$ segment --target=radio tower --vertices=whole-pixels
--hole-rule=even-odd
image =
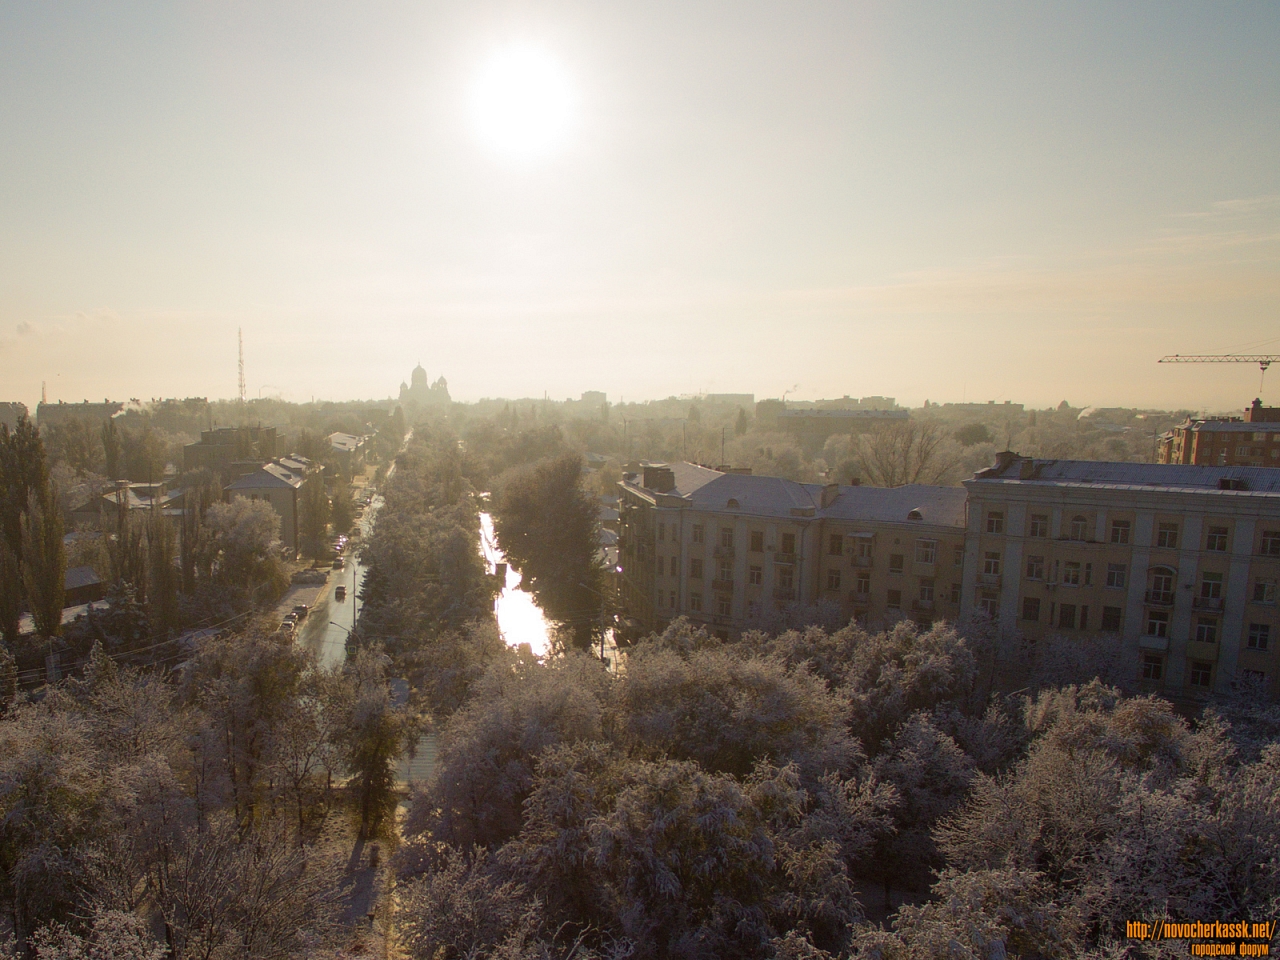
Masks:
[[[238,328],[239,363],[238,366],[238,377],[239,399],[242,406],[246,404],[246,388],[244,368],[243,341],[243,337],[242,328]]]

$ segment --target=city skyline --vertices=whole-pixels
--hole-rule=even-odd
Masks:
[[[245,9],[10,5],[0,16],[0,120],[8,134],[0,159],[0,339],[4,398],[34,404],[45,381],[50,399],[236,394],[236,329],[244,328],[248,392],[295,400],[390,396],[417,359],[461,401],[499,395],[568,397],[594,388],[628,399],[749,389],[761,396],[895,395],[905,405],[966,399],[1174,409],[1241,410],[1259,391],[1255,367],[1157,367],[1160,355],[1270,349],[1280,297],[1279,14],[1272,8],[1064,5],[1023,8],[799,4],[786,7],[653,4],[621,11],[564,1],[533,10],[501,3]],[[522,107],[545,119],[522,135],[539,150],[495,150],[494,106],[480,96],[507,49],[526,51],[526,68],[498,79],[545,90]]]

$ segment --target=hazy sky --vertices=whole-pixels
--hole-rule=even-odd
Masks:
[[[70,399],[235,394],[237,327],[244,327],[248,391],[293,399],[387,397],[419,360],[460,399],[604,391],[629,400],[708,390],[806,398],[887,393],[904,402],[971,400],[1240,408],[1257,393],[1257,370],[1243,366],[1157,366],[1161,354],[1280,348],[1280,4],[1032,3],[587,2],[329,3],[52,3],[12,0],[0,6],[0,399]],[[568,93],[541,153],[512,157],[478,134],[474,91],[488,68],[512,48],[543,58]],[[1280,366],[1265,396],[1280,404]]]

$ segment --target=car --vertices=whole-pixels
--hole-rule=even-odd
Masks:
[[[339,557],[333,561],[332,568],[336,570],[340,570],[344,569],[345,565],[345,558]]]
[[[298,615],[294,612],[290,612],[283,617],[284,621],[296,624],[298,619]]]
[[[346,596],[346,586],[340,585],[335,588],[335,599],[339,601],[345,600]]]
[[[281,624],[278,631],[282,635],[292,637],[295,631],[295,624],[291,621],[285,620]]]
[[[305,619],[309,612],[309,607],[304,604],[299,604],[292,607],[292,612],[299,621]]]

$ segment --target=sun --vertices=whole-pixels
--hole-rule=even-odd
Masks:
[[[479,139],[495,152],[514,157],[534,157],[550,153],[564,142],[573,119],[574,97],[568,74],[555,59],[537,48],[512,44],[494,52],[478,71],[472,91],[472,121]]]

